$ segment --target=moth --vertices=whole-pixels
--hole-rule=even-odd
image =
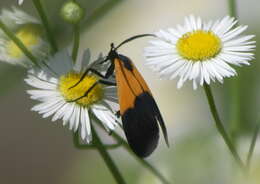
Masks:
[[[80,79],[73,87],[80,83],[89,72],[91,72],[99,76],[100,80],[93,84],[86,92],[83,96],[74,100],[76,101],[87,96],[90,91],[99,83],[107,85],[116,85],[118,94],[120,110],[119,113],[122,119],[123,129],[127,140],[131,148],[136,155],[143,158],[149,156],[154,151],[158,144],[159,136],[159,125],[160,125],[166,144],[169,145],[168,141],[167,130],[164,121],[154,98],[147,84],[129,57],[119,54],[117,51],[121,46],[128,42],[141,37],[148,36],[155,36],[151,34],[143,34],[134,36],[124,41],[116,47],[111,43],[111,48],[108,54],[104,60],[99,63],[103,64],[110,61],[110,64],[104,76],[98,71],[92,68],[88,68],[83,74]],[[112,76],[115,75],[116,83],[109,82],[105,80]]]

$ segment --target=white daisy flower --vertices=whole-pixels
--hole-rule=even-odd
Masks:
[[[55,121],[59,119],[63,119],[63,125],[68,125],[71,130],[78,131],[83,141],[90,143],[92,139],[91,132],[90,117],[89,112],[91,111],[103,124],[108,131],[114,129],[118,123],[115,109],[118,109],[118,101],[115,86],[107,86],[100,84],[96,85],[88,94],[88,96],[75,101],[74,100],[82,97],[87,90],[100,78],[93,74],[88,74],[78,85],[70,89],[74,85],[79,81],[86,68],[95,68],[99,71],[105,71],[106,66],[97,64],[104,58],[100,57],[97,61],[90,63],[90,54],[89,50],[86,50],[82,60],[78,60],[74,65],[72,60],[67,51],[65,50],[57,53],[54,57],[50,59],[48,63],[42,70],[32,69],[25,80],[27,84],[36,89],[26,91],[29,93],[32,99],[40,101],[40,103],[32,108],[32,110],[42,114],[44,119],[52,115],[52,121]],[[115,82],[114,78],[108,80]]]
[[[40,60],[46,57],[49,53],[49,46],[43,37],[44,35],[43,29],[39,21],[33,17],[18,9],[13,6],[12,10],[2,10],[0,17],[1,21],[12,31],[14,32],[16,36],[28,49],[28,50],[32,52],[34,56]],[[6,35],[1,31],[0,34],[0,60],[6,62],[10,64],[16,64],[24,66],[31,66],[32,62],[28,59],[16,44]]]
[[[241,34],[247,29],[247,26],[238,26],[234,28],[237,22],[235,19],[228,16],[224,17],[222,20],[218,20],[214,23],[211,21],[206,23],[201,20],[201,18],[196,18],[192,15],[185,18],[185,24],[182,26],[178,24],[176,29],[170,28],[167,30],[161,30],[155,34],[158,39],[150,41],[151,45],[145,49],[145,56],[147,61],[147,65],[159,73],[160,77],[165,77],[169,79],[173,79],[176,77],[180,77],[177,86],[178,88],[182,87],[185,81],[189,80],[193,80],[193,88],[196,89],[198,83],[202,86],[205,82],[209,85],[211,80],[214,81],[216,80],[222,83],[224,77],[236,76],[236,71],[229,64],[240,66],[243,64],[248,65],[250,60],[254,58],[254,54],[252,52],[255,47],[255,41],[250,40],[255,36],[253,35],[242,36]]]

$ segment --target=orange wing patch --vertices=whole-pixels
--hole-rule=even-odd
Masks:
[[[132,62],[131,61],[132,66],[132,70],[128,70],[124,65],[122,61],[118,58],[115,58],[115,62],[114,60],[115,66],[116,78],[118,90],[118,94],[120,107],[120,114],[123,115],[126,110],[134,107],[135,100],[137,96],[138,96],[144,92],[149,92],[150,94],[150,91],[146,83]]]
[[[141,85],[144,90],[145,91],[150,93],[151,96],[152,94],[146,82],[145,81],[142,76],[137,69],[133,64],[132,62],[133,69],[133,73],[135,77],[138,81],[140,84],[141,82]]]

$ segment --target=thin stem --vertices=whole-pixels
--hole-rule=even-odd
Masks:
[[[214,100],[211,90],[210,86],[206,84],[205,86],[204,84],[204,88],[207,98],[210,108],[212,115],[215,121],[216,126],[219,133],[220,133],[229,149],[233,156],[236,161],[240,167],[244,170],[245,170],[245,167],[239,155],[238,154],[236,149],[226,132],[224,127],[222,123],[218,114],[216,106]]]
[[[229,8],[229,14],[232,18],[233,17],[237,18],[237,5],[236,0],[228,0]]]
[[[126,182],[124,180],[117,167],[114,163],[112,159],[104,146],[96,131],[94,127],[92,128],[93,136],[94,140],[93,140],[95,144],[97,149],[105,162],[107,166],[110,170],[114,177],[114,178],[118,184],[125,184]]]
[[[135,154],[133,152],[126,141],[119,135],[117,133],[113,132],[111,135],[113,138],[119,142],[121,142],[123,147],[139,162],[153,174],[164,184],[171,184],[167,180],[161,173],[157,171],[157,169],[145,160],[139,157]],[[103,126],[101,121],[94,115],[93,116],[93,117],[99,126],[105,130]]]
[[[80,28],[79,24],[75,24],[77,25],[74,25],[74,44],[73,48],[72,57],[74,61],[75,62],[76,62],[78,53],[79,46],[80,40],[80,30],[79,26]]]
[[[255,148],[256,142],[260,128],[260,124],[258,123],[254,132],[254,133],[251,143],[247,159],[247,168],[249,169],[251,164],[252,156]]]
[[[39,65],[37,61],[37,58],[34,56],[33,55],[28,49],[22,42],[21,40],[17,38],[13,32],[0,20],[0,28],[17,46],[28,58],[33,64],[39,67]]]
[[[75,147],[80,150],[92,149],[96,149],[96,145],[90,144],[92,145],[85,144],[81,144],[80,141],[79,135],[78,131],[74,133],[73,134],[73,142]],[[120,147],[121,145],[122,147],[122,143],[120,142],[113,144],[104,144],[104,147],[107,149],[115,149]]]
[[[48,39],[50,44],[52,48],[53,53],[55,53],[59,50],[58,49],[56,42],[54,38],[54,35],[52,31],[51,30],[49,22],[46,14],[42,5],[41,0],[33,0],[34,5],[37,10],[39,15],[41,19],[43,24],[46,31],[47,39]]]
[[[231,100],[230,107],[230,129],[231,137],[233,141],[236,141],[240,127],[241,123],[240,112],[240,92],[239,87],[240,89],[240,85],[239,80],[240,82],[239,75],[238,77],[234,79],[231,83],[230,88],[231,88],[230,93],[230,102]],[[238,18],[237,9],[237,4],[236,0],[228,0],[229,14],[231,17]]]

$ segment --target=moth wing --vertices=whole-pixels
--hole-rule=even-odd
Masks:
[[[152,96],[147,84],[132,62],[126,56],[118,55],[120,56],[114,60],[115,65],[116,79],[117,83],[121,118],[122,116],[123,127],[129,144],[132,149],[138,156],[142,157],[146,157],[150,155],[154,150],[157,146],[159,138],[159,132],[158,121],[162,129],[165,139],[168,145],[167,132],[161,115],[156,103]]]

